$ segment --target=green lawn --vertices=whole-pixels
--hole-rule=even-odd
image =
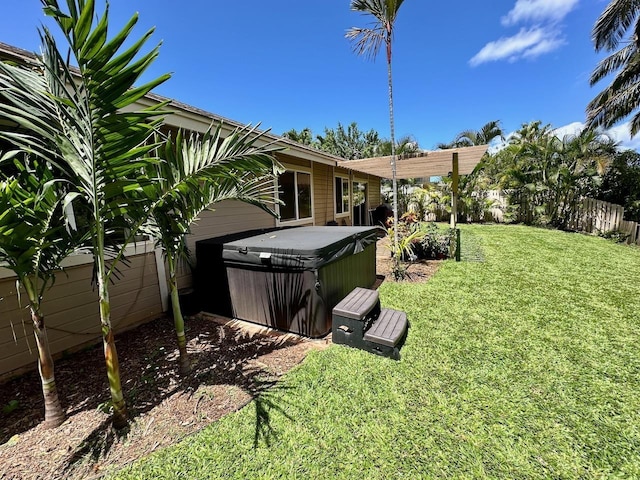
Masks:
[[[412,325],[400,363],[341,346],[310,354],[302,365],[289,373],[279,389],[177,445],[156,454],[117,474],[117,478],[302,478],[411,479],[422,478],[640,478],[640,250],[587,236],[516,226],[463,226],[462,240],[474,249],[464,262],[447,261],[437,275],[424,285],[384,283],[380,290],[383,306],[406,310]],[[257,426],[260,436],[254,447]]]

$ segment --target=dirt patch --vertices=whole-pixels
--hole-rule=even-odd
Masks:
[[[115,434],[109,423],[109,394],[101,345],[56,361],[56,378],[61,400],[68,417],[63,425],[53,430],[42,429],[43,403],[38,373],[32,372],[2,385],[0,389],[0,479],[70,479],[91,478],[119,468],[156,450],[169,445],[240,408],[277,383],[278,379],[301,361],[310,349],[327,347],[331,339],[311,340],[292,335],[281,334],[242,322],[233,322],[223,318],[201,314],[186,319],[188,347],[193,369],[189,376],[182,378],[178,375],[176,342],[172,319],[163,317],[117,336],[116,341],[120,359],[123,390],[130,410],[131,426],[126,432]],[[424,282],[437,271],[442,261],[423,261],[408,265],[409,282]],[[379,281],[391,281],[391,260],[385,237],[378,243],[376,263]],[[269,430],[256,418],[256,435]]]

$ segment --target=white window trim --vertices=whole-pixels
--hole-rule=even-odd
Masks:
[[[348,175],[338,175],[340,174],[334,176],[333,189],[333,193],[334,209],[337,205],[337,194],[335,184],[335,179],[346,180],[349,191],[348,194],[348,206],[346,212],[339,213],[335,209],[335,218],[343,218],[351,216],[352,195],[351,188],[352,183]]]
[[[288,220],[282,221],[279,217],[276,221],[276,226],[294,226],[298,225],[315,224],[314,195],[314,190],[313,173],[311,168],[284,165],[285,171],[294,172],[296,175],[295,186],[296,192],[295,196],[296,202],[295,212],[296,210],[296,217],[299,213],[297,188],[298,190],[297,173],[302,173],[310,175],[311,215],[310,217],[302,218],[303,219],[297,218],[293,220]],[[276,184],[276,198],[279,198],[278,192],[280,188],[279,181]],[[277,212],[280,216],[280,205],[277,205]]]

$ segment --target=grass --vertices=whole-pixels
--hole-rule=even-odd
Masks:
[[[473,249],[471,258],[482,257],[484,261],[446,262],[437,275],[425,284],[383,284],[380,290],[383,306],[406,310],[412,325],[400,363],[339,345],[311,355],[268,395],[178,444],[117,473],[114,478],[370,478],[629,478],[640,476],[640,249],[617,245],[600,238],[518,226],[467,226],[461,236]]]

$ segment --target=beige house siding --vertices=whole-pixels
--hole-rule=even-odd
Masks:
[[[45,293],[45,299],[42,305],[52,353],[56,356],[79,347],[100,342],[101,338],[97,292],[92,287],[91,279],[93,266],[88,264],[69,268],[57,275],[55,285]],[[111,313],[114,330],[119,333],[160,314],[162,310],[154,252],[129,257],[130,265],[120,265],[120,279],[110,285]],[[21,299],[24,308],[20,309],[16,292],[15,276],[0,280],[0,378],[25,370],[35,368],[37,355],[29,313],[24,307],[26,299],[23,292]]]
[[[229,200],[212,205],[213,211],[206,211],[201,214],[198,222],[191,227],[191,234],[187,238],[187,244],[192,256],[192,263],[196,265],[196,250],[195,243],[200,240],[236,233],[249,230],[272,228],[276,225],[274,217],[257,207],[243,202]],[[192,283],[191,273],[188,268],[180,267],[178,275],[178,284],[180,288],[190,287]]]
[[[369,188],[369,200],[370,208],[374,209],[382,203],[381,192],[381,183],[379,177],[372,176],[368,176]]]
[[[191,234],[188,238],[188,246],[195,253],[195,242],[199,240],[231,234],[247,230],[270,228],[275,226],[275,218],[266,212],[255,206],[243,202],[230,200],[221,202],[212,206],[213,211],[206,211],[201,214],[197,223],[191,226]]]
[[[314,195],[314,213],[315,225],[322,226],[335,219],[334,211],[333,174],[333,167],[328,165],[316,164],[313,169]]]

